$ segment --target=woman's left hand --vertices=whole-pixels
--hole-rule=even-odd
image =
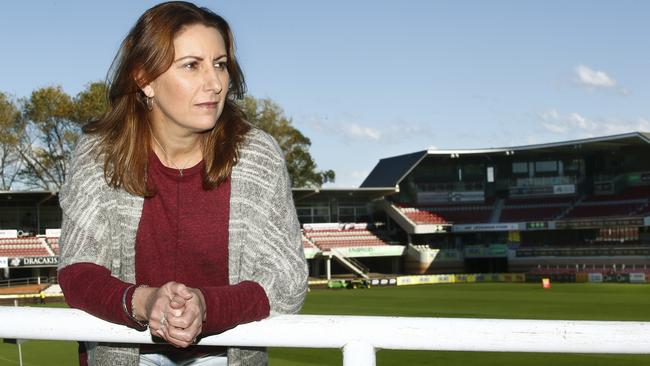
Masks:
[[[168,327],[166,327],[167,339],[171,344],[178,347],[185,348],[195,343],[197,337],[201,334],[203,322],[206,314],[206,309],[205,300],[200,290],[182,285],[177,287],[177,291],[174,295],[170,302],[170,311],[167,318]],[[188,294],[192,294],[191,298]]]

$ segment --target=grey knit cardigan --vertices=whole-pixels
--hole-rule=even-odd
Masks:
[[[235,284],[245,280],[257,281],[263,288],[269,300],[271,315],[296,313],[300,310],[307,292],[307,267],[302,246],[300,229],[293,201],[289,177],[281,150],[273,138],[253,127],[239,150],[239,160],[232,170],[231,181],[228,257],[229,283]],[[135,283],[135,238],[144,202],[142,197],[132,195],[123,190],[109,187],[104,177],[102,159],[97,156],[97,138],[83,136],[74,152],[67,180],[60,192],[60,203],[63,214],[62,230],[60,239],[61,255],[59,269],[74,263],[89,262],[108,268],[113,276],[130,283]],[[89,365],[104,366],[137,366],[139,361],[138,345],[131,344],[95,343],[88,350]],[[228,366],[263,365],[268,363],[265,348],[232,348],[228,349]]]

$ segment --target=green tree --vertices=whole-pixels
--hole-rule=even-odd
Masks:
[[[21,183],[28,187],[50,190],[59,190],[65,179],[68,168],[69,159],[73,149],[80,135],[82,125],[94,119],[100,118],[107,108],[106,89],[105,84],[98,82],[90,84],[74,98],[65,93],[61,87],[45,87],[33,91],[30,97],[23,102],[22,111],[22,122],[24,126],[18,146],[18,152],[23,166],[20,172]]]
[[[76,123],[83,125],[95,120],[97,120],[107,111],[108,105],[107,92],[108,94],[107,85],[103,82],[94,82],[87,85],[86,89],[79,93],[74,100],[74,114],[73,116]]]
[[[5,94],[0,91],[0,190],[10,190],[17,178],[21,168],[21,161],[17,152],[17,147],[20,135],[22,135],[20,121],[20,111],[14,102]]]
[[[269,99],[256,99],[247,95],[241,105],[247,117],[250,122],[271,135],[276,139],[285,156],[293,187],[317,187],[328,182],[335,182],[335,172],[331,170],[319,171],[309,151],[312,142],[292,125],[291,119],[287,118],[279,105]]]

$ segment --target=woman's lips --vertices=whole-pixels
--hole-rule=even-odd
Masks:
[[[207,102],[203,103],[199,103],[195,105],[201,108],[208,108],[210,109],[215,108],[217,107],[219,103],[217,102]]]

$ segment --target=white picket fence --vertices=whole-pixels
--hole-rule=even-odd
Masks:
[[[283,315],[257,322],[242,325],[221,334],[200,339],[200,345],[271,347],[333,348],[342,350],[344,366],[368,366],[376,364],[376,351],[381,349],[404,350],[421,350],[571,353],[650,354],[650,322],[536,320],[392,317],[313,315]],[[75,309],[41,308],[0,306],[0,338],[55,340],[79,340],[105,342],[140,343],[153,343],[149,333],[136,331],[123,326],[106,322]]]

